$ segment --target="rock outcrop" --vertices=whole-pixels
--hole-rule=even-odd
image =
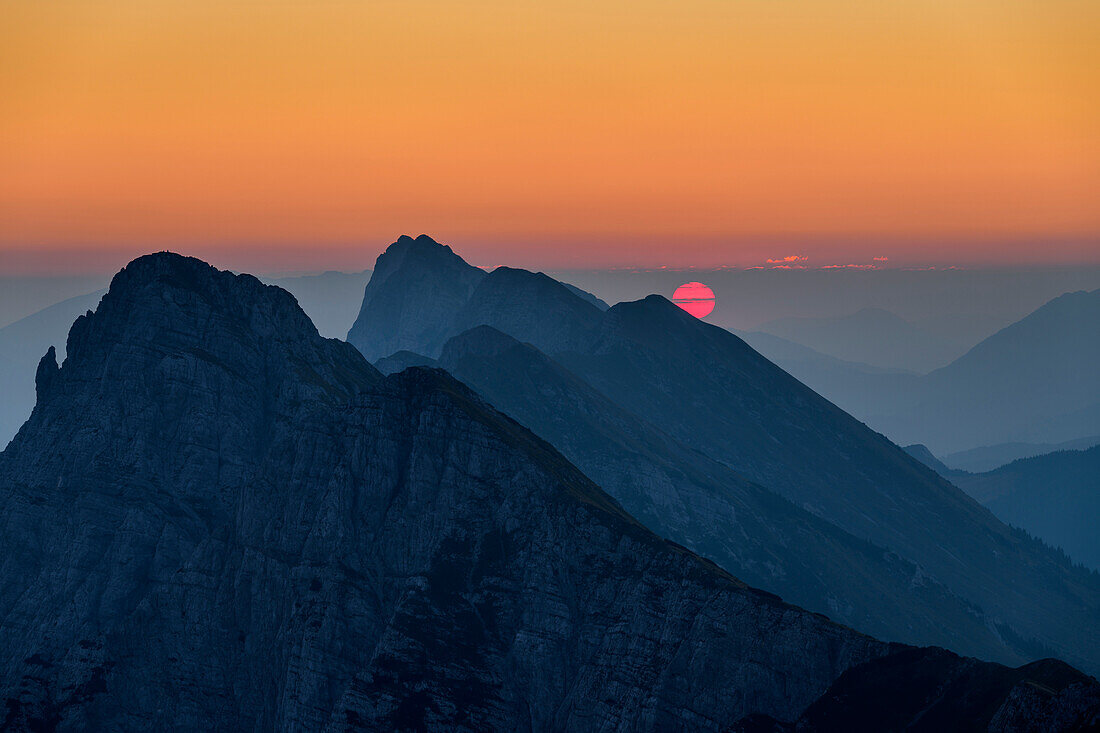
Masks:
[[[456,312],[464,306],[474,289],[486,274],[483,270],[469,265],[445,245],[440,245],[424,234],[415,239],[404,234],[379,257],[365,290],[361,309],[347,337],[371,362],[405,349],[434,357],[452,332],[451,324]]]

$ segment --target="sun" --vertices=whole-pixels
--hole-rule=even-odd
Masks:
[[[692,315],[698,318],[703,318],[712,312],[715,306],[715,297],[713,291],[707,286],[699,282],[688,282],[678,287],[673,294],[673,302]]]

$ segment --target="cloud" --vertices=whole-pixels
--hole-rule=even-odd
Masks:
[[[775,265],[788,265],[788,266],[806,261],[809,257],[796,255],[789,255],[778,259],[767,259],[765,263]]]
[[[889,257],[887,256],[875,256],[877,257],[873,257],[873,261],[878,262],[885,262],[889,261]]]
[[[851,263],[847,264],[839,264],[823,265],[821,269],[877,269],[877,266],[873,264],[862,264]]]

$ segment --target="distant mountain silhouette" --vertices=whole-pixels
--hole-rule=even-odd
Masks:
[[[950,478],[953,473],[951,469],[933,454],[927,447],[922,444],[915,444],[903,447],[903,450],[910,455],[942,476]]]
[[[900,443],[923,442],[940,455],[985,445],[1010,442],[1037,442],[1056,443],[1100,434],[1100,380],[1096,376],[1096,366],[1100,361],[1100,291],[1069,293],[1054,299],[1021,320],[996,333],[947,366],[930,373],[918,381],[877,393],[856,413]]]
[[[404,350],[378,360],[373,365],[383,374],[388,375],[400,372],[410,367],[431,367],[438,366],[438,361],[410,351]]]
[[[415,239],[403,235],[378,258],[373,275],[366,288],[360,314],[347,337],[371,362],[405,349],[435,359],[448,339],[476,325],[495,325],[506,331],[541,329],[538,337],[554,347],[574,347],[576,339],[583,339],[607,304],[590,294],[544,275],[507,267],[496,268],[491,274],[468,264],[449,248],[422,234]],[[556,313],[552,320],[543,316],[546,312]]]
[[[852,414],[858,414],[880,408],[883,393],[896,394],[918,383],[921,376],[908,370],[877,367],[862,363],[842,360],[819,352],[801,344],[761,331],[732,331],[755,350],[804,384]]]
[[[264,282],[281,287],[294,295],[299,304],[311,319],[322,336],[333,338],[344,338],[353,322],[354,316],[362,302],[364,289],[371,276],[371,270],[356,273],[338,272],[326,272],[318,274],[275,278],[262,278]]]
[[[758,326],[756,330],[772,334],[809,347],[819,352],[844,360],[885,368],[902,369],[922,373],[945,365],[966,351],[971,344],[951,341],[923,330],[893,313],[879,308],[865,308],[846,316],[822,318],[788,318],[771,321]]]
[[[600,309],[605,311],[610,307],[609,304],[596,296],[571,284],[565,282],[561,282],[562,285],[575,295],[590,303]]]
[[[98,291],[63,301],[0,329],[0,383],[4,395],[0,402],[0,450],[6,445],[29,416],[35,402],[34,375],[36,366],[42,354],[50,345],[57,345],[63,359],[65,339],[69,327],[77,316],[95,307],[104,291]]]
[[[1100,669],[1100,631],[1090,620],[1100,604],[1100,579],[1071,567],[1055,553],[1005,526],[972,499],[898,448],[802,385],[729,332],[701,322],[658,295],[605,310],[585,310],[579,298],[565,310],[537,308],[523,300],[535,291],[564,299],[567,289],[554,290],[532,273],[522,276],[513,272],[499,282],[516,284],[511,294],[497,292],[482,303],[497,303],[499,308],[477,306],[482,322],[536,347],[624,411],[655,426],[680,443],[702,453],[851,534],[900,555],[990,616],[1002,637],[1034,657],[1054,652],[1091,669]],[[439,356],[438,333],[456,335],[473,325],[469,318],[441,325],[427,339],[375,314],[375,327],[408,349],[435,358]],[[399,277],[429,290],[434,273],[411,264]],[[425,305],[421,307],[438,313],[467,312],[465,307]]]
[[[1022,528],[1052,545],[1063,549],[1075,560],[1100,571],[1100,533],[1096,530],[1100,517],[1100,445],[1081,451],[1059,451],[1031,458],[1020,459],[989,472],[973,474],[960,472],[951,477],[953,481],[1005,522]]]
[[[975,473],[987,472],[1022,458],[1029,458],[1059,451],[1087,449],[1100,444],[1100,435],[1082,438],[1059,443],[1006,443],[975,448],[965,451],[945,455],[942,461],[950,468]]]

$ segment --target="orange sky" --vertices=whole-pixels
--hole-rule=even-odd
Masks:
[[[363,266],[400,233],[428,232],[486,265],[498,258],[529,265],[763,264],[765,258],[800,254],[819,264],[890,256],[892,262],[1096,262],[1100,260],[1100,6],[1096,0],[928,0],[841,2],[818,0],[637,0],[626,2],[239,0],[0,0],[0,271],[33,266],[52,257],[174,247],[188,251],[255,251],[258,268],[302,267],[303,252],[317,252],[317,269],[351,263],[366,248]]]

